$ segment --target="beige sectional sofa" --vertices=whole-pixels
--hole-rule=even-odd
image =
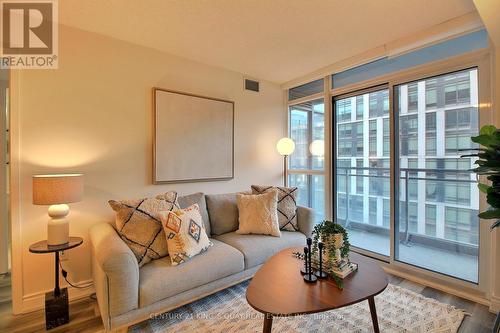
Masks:
[[[314,224],[313,211],[305,207],[298,207],[297,212],[299,232],[281,231],[281,237],[258,235],[240,235],[234,232],[238,227],[238,211],[236,203],[236,194],[205,195],[198,193],[179,198],[179,203],[183,208],[195,203],[199,203],[206,230],[214,245],[209,250],[178,266],[172,266],[169,256],[155,260],[139,268],[136,258],[128,246],[124,243],[110,222],[95,225],[90,231],[93,276],[98,302],[99,311],[107,331],[125,331],[128,326],[150,318],[156,314],[160,314],[206,296],[250,278],[267,259],[282,249],[305,244],[306,235],[310,235]]]

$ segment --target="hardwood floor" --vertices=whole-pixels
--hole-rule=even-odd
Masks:
[[[466,316],[459,330],[460,333],[491,333],[496,316],[488,311],[488,307],[427,287],[423,286],[395,276],[389,275],[389,282],[421,294],[426,297],[433,298],[439,301],[453,305],[466,311],[471,316]],[[70,303],[70,323],[66,325],[50,330],[51,333],[80,332],[84,333],[103,332],[103,327],[101,319],[95,315],[94,308],[96,301],[91,298],[87,298]],[[13,316],[11,312],[10,296],[4,298],[0,298],[0,332],[18,333],[31,332],[45,332],[44,311],[38,311],[23,315]],[[7,284],[7,280],[0,278],[0,295],[10,295],[10,286]],[[140,323],[146,333],[153,332],[148,324]],[[3,288],[8,288],[8,292]]]

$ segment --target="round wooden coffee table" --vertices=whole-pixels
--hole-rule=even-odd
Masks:
[[[375,333],[379,331],[378,322],[374,300],[374,296],[382,292],[388,285],[387,276],[380,266],[368,258],[355,253],[350,252],[350,260],[358,265],[358,271],[353,273],[344,279],[344,287],[341,291],[332,280],[319,280],[315,283],[306,283],[300,273],[303,262],[293,256],[293,252],[300,252],[303,248],[291,248],[282,251],[270,258],[257,272],[250,283],[246,293],[247,302],[255,309],[265,315],[263,333],[271,332],[273,316],[290,316],[316,313],[339,308],[363,301],[368,300]]]

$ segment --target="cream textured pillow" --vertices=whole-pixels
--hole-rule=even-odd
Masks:
[[[159,214],[160,211],[168,211],[180,208],[177,201],[177,192],[171,191],[153,198],[118,201],[110,200],[109,204],[116,214],[116,227],[120,236],[131,249],[136,257],[140,267],[152,260],[157,259],[168,255],[166,240]]]
[[[297,217],[297,203],[296,203],[298,191],[298,187],[284,187],[264,186],[252,185],[251,188],[253,194],[261,194],[266,193],[270,191],[276,190],[278,194],[278,202],[277,207],[280,230],[295,231],[299,230],[298,226]]]
[[[207,235],[198,204],[194,204],[186,208],[173,211],[169,211],[160,213],[162,224],[165,232],[169,254],[171,259],[172,265],[177,265],[184,262],[198,254],[207,250],[212,244]]]
[[[264,194],[256,195],[237,194],[237,204],[239,212],[239,228],[235,233],[242,234],[259,234],[270,235],[280,237],[281,235],[279,228],[277,209],[277,192],[274,190]]]

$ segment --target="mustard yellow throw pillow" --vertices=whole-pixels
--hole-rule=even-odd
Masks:
[[[168,252],[171,259],[172,265],[177,265],[184,262],[202,252],[206,251],[209,247],[213,245],[206,233],[203,221],[198,204],[193,204],[187,208],[178,210],[161,212],[160,216],[165,233],[167,241]]]
[[[278,195],[276,190],[272,190],[266,193],[254,195],[241,194],[237,194],[237,204],[239,212],[239,228],[235,233],[242,234],[258,234],[269,235],[279,237],[281,236],[278,219],[277,206],[277,199]]]

